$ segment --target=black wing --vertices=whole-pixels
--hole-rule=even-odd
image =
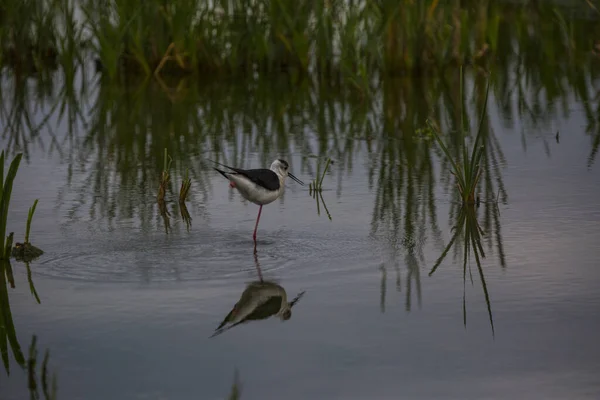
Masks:
[[[280,189],[280,182],[278,177],[276,173],[269,169],[255,169],[245,170],[235,169],[234,171],[241,175],[245,176],[253,182],[263,187],[268,190],[274,191]]]
[[[279,296],[277,296],[267,300],[267,301],[259,306],[250,314],[242,320],[228,326],[224,326],[229,315],[225,319],[210,337],[211,338],[219,335],[226,331],[239,325],[247,323],[251,321],[263,320],[268,318],[276,314],[280,310],[283,299]]]
[[[246,170],[228,166],[215,161],[209,160],[217,164],[227,168],[247,178],[258,185],[267,189],[268,190],[278,190],[280,187],[280,182],[278,177],[276,173],[269,169],[252,169]],[[218,171],[222,173],[224,172]]]
[[[243,321],[253,321],[266,319],[276,314],[280,309],[282,304],[283,298],[279,296],[274,297],[270,297],[267,301],[260,305],[251,313]]]

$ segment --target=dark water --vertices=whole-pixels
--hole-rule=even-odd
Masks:
[[[452,124],[452,99],[457,100],[456,74],[431,81],[399,80],[378,89],[370,102],[304,83],[296,86],[285,80],[250,84],[185,82],[181,93],[166,92],[157,85],[117,87],[90,79],[85,95],[61,96],[59,77],[42,97],[39,82],[20,87],[6,77],[3,82],[4,106],[11,107],[10,90],[24,92],[35,131],[25,125],[5,131],[9,120],[3,115],[3,148],[26,153],[13,191],[8,231],[22,238],[28,207],[39,198],[30,239],[46,253],[31,264],[32,276],[42,304],[36,304],[29,290],[24,263],[13,262],[17,287],[9,292],[13,316],[24,351],[34,333],[40,349],[50,349],[50,367],[57,376],[59,399],[222,399],[227,397],[237,369],[244,399],[387,399],[391,398],[498,399],[596,399],[600,397],[600,352],[597,343],[600,326],[600,272],[598,267],[600,224],[600,173],[595,155],[599,143],[598,80],[590,77],[587,99],[567,83],[558,97],[539,95],[544,83],[528,87],[530,106],[498,88],[489,96],[485,169],[477,218],[485,233],[483,270],[493,322],[493,331],[479,271],[472,255],[464,284],[462,242],[460,238],[433,275],[428,274],[450,239],[458,204],[449,168],[430,136],[415,134],[435,107],[442,125]],[[290,162],[292,172],[307,183],[316,177],[317,164],[329,156],[335,161],[323,182],[322,200],[330,214],[304,188],[289,181],[284,198],[263,208],[255,259],[251,235],[258,207],[242,201],[205,159],[217,159],[243,167],[263,167],[280,155]],[[286,322],[273,318],[238,326],[214,338],[209,337],[251,281],[259,280],[257,266],[265,280],[276,281],[286,290],[289,299],[306,290]],[[168,230],[155,202],[165,146],[173,157]],[[1,399],[23,399],[27,394],[27,374],[13,364],[11,375],[0,378]],[[176,201],[179,184],[187,168],[193,181],[188,207],[193,222],[188,232]],[[482,79],[477,77],[475,93],[469,89],[467,103],[473,127],[482,104]],[[56,101],[67,101],[65,115],[52,108]],[[464,325],[463,286],[466,294]]]

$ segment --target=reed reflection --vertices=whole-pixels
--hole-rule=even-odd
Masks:
[[[492,310],[490,297],[483,267],[482,260],[486,257],[482,237],[493,235],[487,233],[481,228],[477,219],[476,211],[476,207],[471,205],[463,205],[454,217],[455,223],[452,229],[453,235],[451,239],[429,272],[429,276],[433,275],[447,255],[451,248],[454,248],[454,256],[455,262],[459,257],[462,248],[463,298],[463,322],[466,328],[467,321],[466,298],[466,290],[467,270],[472,286],[473,284],[473,275],[471,265],[471,251],[474,257],[486,303],[492,334],[495,335]],[[491,208],[497,210],[497,204],[493,204],[486,205],[486,208]],[[503,260],[503,253],[498,256]]]

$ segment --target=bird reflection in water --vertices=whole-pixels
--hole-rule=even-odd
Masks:
[[[272,281],[263,280],[262,275],[258,261],[257,255],[255,252],[255,262],[257,270],[259,276],[259,280],[251,282],[247,285],[239,300],[219,325],[211,337],[216,336],[238,325],[252,321],[265,320],[273,316],[277,317],[283,321],[289,320],[292,315],[292,307],[301,299],[305,292],[304,290],[296,296],[290,303],[287,299],[287,294],[284,288],[278,284]]]

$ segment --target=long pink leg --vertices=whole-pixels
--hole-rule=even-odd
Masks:
[[[253,235],[254,242],[256,242],[256,237],[257,229],[259,222],[259,221],[261,214],[262,208],[262,204],[259,209],[259,211],[256,222],[255,229]]]

